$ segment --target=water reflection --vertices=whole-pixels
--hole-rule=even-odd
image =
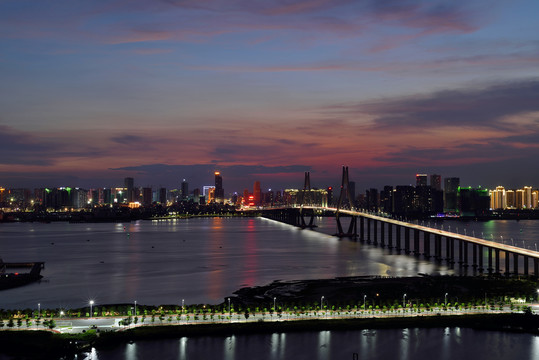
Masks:
[[[256,335],[241,335],[225,337],[182,338],[178,340],[144,341],[98,352],[94,350],[85,358],[98,360],[121,359],[224,359],[231,360],[254,359],[260,360],[333,359],[391,359],[412,360],[426,358],[445,360],[464,359],[536,359],[539,354],[539,338],[528,334],[485,332],[462,328],[427,329],[409,328],[392,330],[388,329],[348,331],[327,331],[300,333]]]

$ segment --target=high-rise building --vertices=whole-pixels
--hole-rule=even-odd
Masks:
[[[352,203],[355,207],[356,201],[356,189],[355,185],[356,185],[354,181],[349,181],[349,185],[350,199]]]
[[[514,190],[507,190],[505,193],[506,205],[505,203],[506,208],[508,208],[512,209],[516,208],[516,195]]]
[[[159,203],[166,205],[167,203],[167,192],[166,188],[160,188],[159,191]]]
[[[367,210],[372,211],[378,211],[379,203],[378,193],[378,189],[374,188],[372,188],[366,191],[366,206]]]
[[[450,178],[444,178],[444,212],[452,212],[456,213],[458,210],[458,189],[460,185],[460,178],[454,177]]]
[[[189,196],[188,182],[186,180],[184,178],[181,184],[181,188],[180,199],[178,200],[187,200]]]
[[[124,180],[124,188],[126,188],[127,196],[126,195],[127,201],[129,203],[134,201],[134,179],[131,177],[126,177]]]
[[[215,174],[215,202],[218,203],[223,203],[224,201],[224,191],[222,181],[222,177],[219,171],[215,171],[214,176]]]
[[[260,181],[256,181],[254,182],[253,193],[253,198],[255,206],[260,206],[261,204],[261,190]]]
[[[148,206],[152,204],[152,188],[150,187],[144,187],[142,190],[143,205],[146,206]]]
[[[530,186],[524,186],[523,191],[524,191],[524,195],[523,204],[526,209],[528,209],[532,208],[532,187]]]
[[[495,190],[491,190],[490,193],[490,203],[491,209],[504,209],[507,207],[506,196],[506,191],[504,187],[502,186],[498,186]],[[515,193],[515,206],[518,206],[516,197],[518,196]]]
[[[416,186],[427,186],[427,182],[428,176],[427,174],[416,174]]]
[[[440,191],[441,189],[442,191],[441,182],[441,175],[436,174],[432,174],[430,178],[430,186],[436,190]]]

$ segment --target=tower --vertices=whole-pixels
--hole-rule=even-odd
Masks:
[[[131,177],[126,177],[124,180],[124,188],[126,188],[127,196],[126,195],[127,201],[129,203],[134,201],[134,179]]]
[[[224,201],[224,191],[222,183],[222,177],[219,171],[215,171],[214,176],[215,174],[215,202],[218,203],[223,203]]]
[[[261,205],[261,188],[260,181],[255,181],[254,184],[253,193],[253,197],[255,206],[257,206]]]
[[[185,178],[182,182],[181,185],[181,189],[180,200],[185,200],[188,198],[189,194],[188,183]]]
[[[427,174],[416,174],[416,186],[427,186]]]

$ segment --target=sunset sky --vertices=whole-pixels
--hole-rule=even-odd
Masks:
[[[213,170],[221,170],[226,193],[252,187],[253,180],[260,180],[263,188],[302,187],[304,171],[311,171],[311,185],[320,187],[340,185],[341,165],[347,165],[360,193],[366,188],[414,183],[415,173],[437,173],[445,177],[460,177],[463,185],[491,187],[500,184],[510,187],[539,186],[539,0],[471,0],[461,1],[353,0],[184,0],[0,0],[0,187],[70,186],[89,187],[122,185],[124,176],[134,176],[136,185],[176,188],[184,177],[192,188],[213,183]]]

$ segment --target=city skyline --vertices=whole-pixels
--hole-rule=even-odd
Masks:
[[[539,133],[539,47],[537,43],[539,3],[529,0],[509,2],[476,0],[465,2],[424,1],[227,1],[94,1],[90,3],[59,1],[49,4],[31,1],[4,1],[0,7],[0,76],[0,132],[0,187],[75,186],[84,188],[122,185],[124,177],[133,177],[138,184],[178,188],[183,178],[194,184],[211,184],[214,171],[222,171],[224,189],[250,189],[256,179],[266,188],[301,187],[304,172],[310,170],[313,188],[340,184],[340,165],[347,165],[358,190],[413,183],[415,172],[461,178],[462,185],[516,188],[534,184],[539,175],[537,137]]]

